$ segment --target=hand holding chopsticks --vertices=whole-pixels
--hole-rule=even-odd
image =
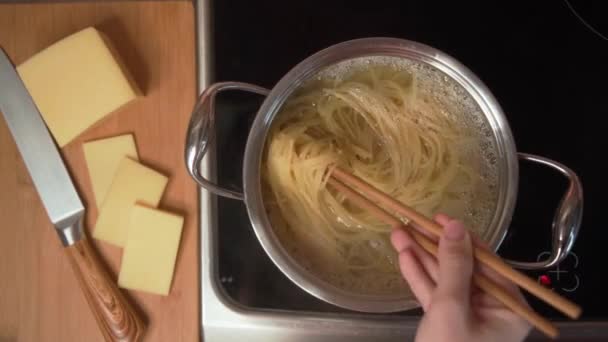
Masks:
[[[403,222],[368,199],[381,203],[384,207],[409,219],[431,235],[437,237],[441,235],[443,229],[440,225],[401,203],[362,180],[338,168],[334,168],[328,183],[346,196],[356,205],[367,210],[372,214],[394,227],[403,226]],[[543,287],[520,272],[513,269],[497,256],[490,252],[479,247],[475,247],[474,253],[477,261],[485,265],[562,312],[573,319],[579,318],[581,311],[580,307],[550,290]],[[550,337],[556,337],[558,333],[556,327],[546,319],[539,315],[515,298],[492,280],[477,272],[474,276],[474,282],[480,289],[493,296],[507,307],[522,317]],[[437,245],[435,241],[411,227],[407,226],[406,228],[416,242],[430,254],[437,256]]]
[[[394,229],[391,234],[391,242],[399,254],[399,264],[402,275],[411,286],[412,291],[426,312],[417,330],[416,341],[450,341],[483,342],[489,341],[504,342],[522,342],[530,331],[531,325],[518,315],[507,308],[486,292],[474,288],[473,271],[476,269],[494,281],[525,305],[526,303],[520,292],[514,284],[485,267],[477,268],[474,264],[472,235],[467,233],[467,229],[462,222],[452,219],[445,215],[436,215],[435,220],[443,226],[443,234],[438,243],[437,259],[419,247],[405,229]]]

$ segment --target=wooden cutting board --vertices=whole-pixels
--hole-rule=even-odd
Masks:
[[[82,149],[82,142],[129,132],[134,133],[142,162],[170,176],[170,182],[160,205],[164,209],[180,213],[186,217],[171,293],[166,297],[124,290],[145,315],[148,325],[145,341],[197,341],[199,337],[199,296],[197,189],[187,174],[183,159],[185,132],[196,93],[195,68],[195,21],[193,4],[187,1],[125,2],[104,2],[36,4],[0,4],[0,44],[15,63],[21,63],[35,53],[56,41],[87,26],[96,26],[109,36],[146,95],[116,112],[84,133],[62,151],[80,194],[87,208],[87,229],[93,228],[97,213]],[[0,341],[101,341],[102,337],[77,283],[67,258],[42,206],[4,120],[0,120]],[[121,249],[92,239],[115,278],[120,264]]]

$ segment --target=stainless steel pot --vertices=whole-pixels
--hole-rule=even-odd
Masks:
[[[275,117],[283,104],[295,90],[326,67],[350,59],[371,56],[387,56],[398,57],[423,63],[437,69],[455,81],[477,102],[492,130],[495,140],[499,174],[498,199],[493,218],[482,238],[496,251],[508,230],[516,200],[518,184],[518,159],[539,163],[557,170],[569,179],[570,184],[556,211],[552,227],[553,238],[551,255],[543,261],[533,262],[508,261],[511,265],[523,269],[542,269],[552,267],[566,257],[576,238],[581,222],[583,205],[582,186],[576,174],[566,166],[546,158],[517,152],[511,131],[501,108],[486,86],[468,69],[453,58],[440,51],[422,44],[406,40],[387,38],[367,38],[344,42],[325,49],[307,58],[290,71],[270,90],[254,85],[236,82],[221,82],[208,87],[201,95],[194,109],[188,130],[185,155],[187,167],[191,175],[200,186],[218,195],[239,200],[244,200],[256,235],[270,258],[285,275],[307,292],[325,301],[347,309],[368,312],[394,312],[418,307],[418,303],[413,298],[353,294],[330,285],[302,267],[287,253],[274,233],[264,207],[261,188],[261,162],[267,134]],[[243,192],[223,188],[202,176],[199,169],[202,160],[214,137],[215,95],[224,90],[242,90],[266,96],[254,120],[247,142],[244,159],[243,180]]]

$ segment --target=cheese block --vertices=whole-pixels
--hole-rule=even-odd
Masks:
[[[118,246],[124,246],[127,236],[127,230],[132,209],[136,203],[142,203],[146,205],[156,207],[160,200],[168,180],[165,176],[125,156],[121,161],[115,174],[111,185],[101,206],[93,234],[95,238],[99,239]]]
[[[134,160],[138,161],[138,154],[132,134],[127,134],[88,142],[83,144],[83,148],[86,162],[97,206],[100,207],[111,184],[115,173],[121,161],[124,157],[128,157]]]
[[[135,205],[131,212],[127,238],[123,254],[118,283],[120,287],[148,292],[163,295],[169,294],[174,272],[174,268],[183,224],[183,217],[158,210],[139,205]]]
[[[82,132],[106,115],[137,97],[140,92],[106,38],[94,28],[90,27],[69,36],[48,47],[17,67],[18,72],[59,146],[63,147]]]

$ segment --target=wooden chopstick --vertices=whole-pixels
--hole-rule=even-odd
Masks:
[[[492,253],[476,245],[474,251],[475,258],[482,263],[527,291],[563,313],[574,320],[580,317],[582,310],[580,306],[559,295],[553,291],[542,286],[522,273],[514,269],[506,263],[499,257]],[[332,171],[332,176],[344,183],[358,189],[371,199],[381,204],[387,208],[409,219],[438,238],[442,232],[442,227],[437,223],[414,210],[381,191],[365,181],[337,167]]]
[[[527,321],[550,338],[556,338],[558,335],[558,331],[554,324],[538,314],[514,297],[495,282],[486,276],[475,272],[473,278],[474,284],[487,293],[491,295],[504,305]],[[402,227],[407,229],[417,243],[428,252],[436,257],[438,250],[436,242],[430,239],[410,226],[406,226],[398,219],[348,186],[338,180],[334,177],[329,177],[328,183],[349,198],[350,201],[361,208],[368,210],[369,212],[393,227]]]

